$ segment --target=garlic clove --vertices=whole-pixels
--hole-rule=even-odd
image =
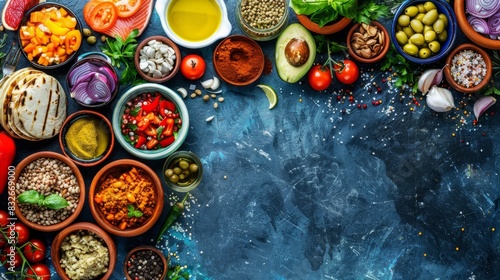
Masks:
[[[429,69],[424,72],[420,77],[418,81],[418,89],[424,94],[426,94],[429,89],[434,85],[438,85],[442,82],[443,78],[443,73],[444,67],[448,66],[446,64],[443,68],[439,69]]]
[[[217,90],[220,85],[220,80],[216,77],[214,75],[213,79],[213,83],[210,87],[210,89],[215,91],[216,90]]]
[[[206,122],[210,122],[211,121],[216,117],[213,115],[211,116],[207,118],[206,117]]]
[[[207,89],[211,87],[214,82],[214,80],[212,79],[207,79],[209,80],[202,81],[201,84],[203,88]]]
[[[181,94],[181,96],[184,98],[186,98],[188,94],[186,89],[181,87],[176,90]]]
[[[489,108],[496,103],[496,99],[492,96],[484,96],[480,98],[474,103],[473,109],[476,119],[479,119],[482,114]]]
[[[426,102],[428,107],[437,112],[446,112],[452,110],[455,106],[453,96],[451,92],[447,89],[438,87],[434,85],[428,92],[426,96]]]

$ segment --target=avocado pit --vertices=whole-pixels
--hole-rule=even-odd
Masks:
[[[285,57],[289,64],[295,67],[299,67],[305,64],[309,60],[310,50],[308,44],[304,39],[300,38],[292,38],[287,44],[285,48]]]

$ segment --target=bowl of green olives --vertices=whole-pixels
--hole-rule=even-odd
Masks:
[[[189,151],[176,151],[166,158],[163,168],[163,178],[167,185],[173,190],[179,192],[187,192],[196,188],[201,182],[203,175],[203,167],[201,161],[197,155]]]
[[[457,22],[456,17],[450,5],[443,0],[421,1],[423,0],[407,0],[400,5],[395,14],[391,29],[391,39],[397,51],[408,60],[420,64],[426,64],[433,63],[445,58],[445,57],[453,47],[455,41],[457,30]]]

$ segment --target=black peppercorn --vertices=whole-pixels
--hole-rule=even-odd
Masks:
[[[130,256],[130,257],[127,261],[127,272],[132,279],[143,280],[160,280],[163,273],[163,264],[160,256],[156,253],[150,250],[141,250]]]

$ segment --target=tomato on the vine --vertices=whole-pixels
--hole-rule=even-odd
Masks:
[[[44,264],[40,263],[36,263],[38,264],[31,265],[31,268],[28,268],[26,275],[30,276],[34,276],[32,277],[27,277],[26,280],[36,280],[34,279],[41,280],[48,280],[52,277],[49,275],[51,275],[49,267]]]
[[[41,240],[37,239],[32,239],[24,245],[23,249],[23,253],[26,258],[29,262],[34,263],[42,261],[45,257],[46,251],[46,247],[44,243]]]
[[[142,2],[141,0],[118,0],[114,2],[114,3],[117,8],[118,13],[118,17],[125,18],[129,17],[133,15],[138,11],[141,6]]]
[[[190,54],[182,58],[182,59],[180,67],[180,70],[184,77],[190,80],[195,80],[201,78],[205,72],[206,68],[206,64],[203,58],[200,56],[196,54]]]
[[[332,82],[332,78],[329,67],[328,66],[324,67],[321,65],[315,65],[309,70],[308,75],[308,81],[311,88],[317,91],[321,91],[326,89],[329,87]]]
[[[355,62],[351,60],[347,59],[344,59],[342,63],[335,63],[334,68],[336,76],[339,82],[343,83],[344,84],[352,84],[358,79],[359,75],[359,69]]]
[[[84,7],[84,11],[87,10],[87,13],[84,13],[84,18],[87,24],[95,31],[100,32],[107,30],[115,24],[118,18],[118,12],[117,8],[113,2],[104,1],[102,2],[94,0],[86,3],[87,8]]]
[[[6,226],[7,226],[8,222],[9,215],[8,214],[8,213],[2,210],[0,210],[0,228],[2,228]]]
[[[17,244],[21,244],[21,245],[25,243],[29,240],[30,234],[29,228],[25,225],[23,223],[17,222],[16,223],[14,227],[9,227],[7,231],[7,236],[15,236],[15,237]],[[15,234],[10,232],[15,231]]]
[[[4,266],[7,269],[11,267],[16,268],[20,267],[23,261],[15,246],[8,246],[4,248],[3,248],[1,252],[0,253],[0,261]]]

